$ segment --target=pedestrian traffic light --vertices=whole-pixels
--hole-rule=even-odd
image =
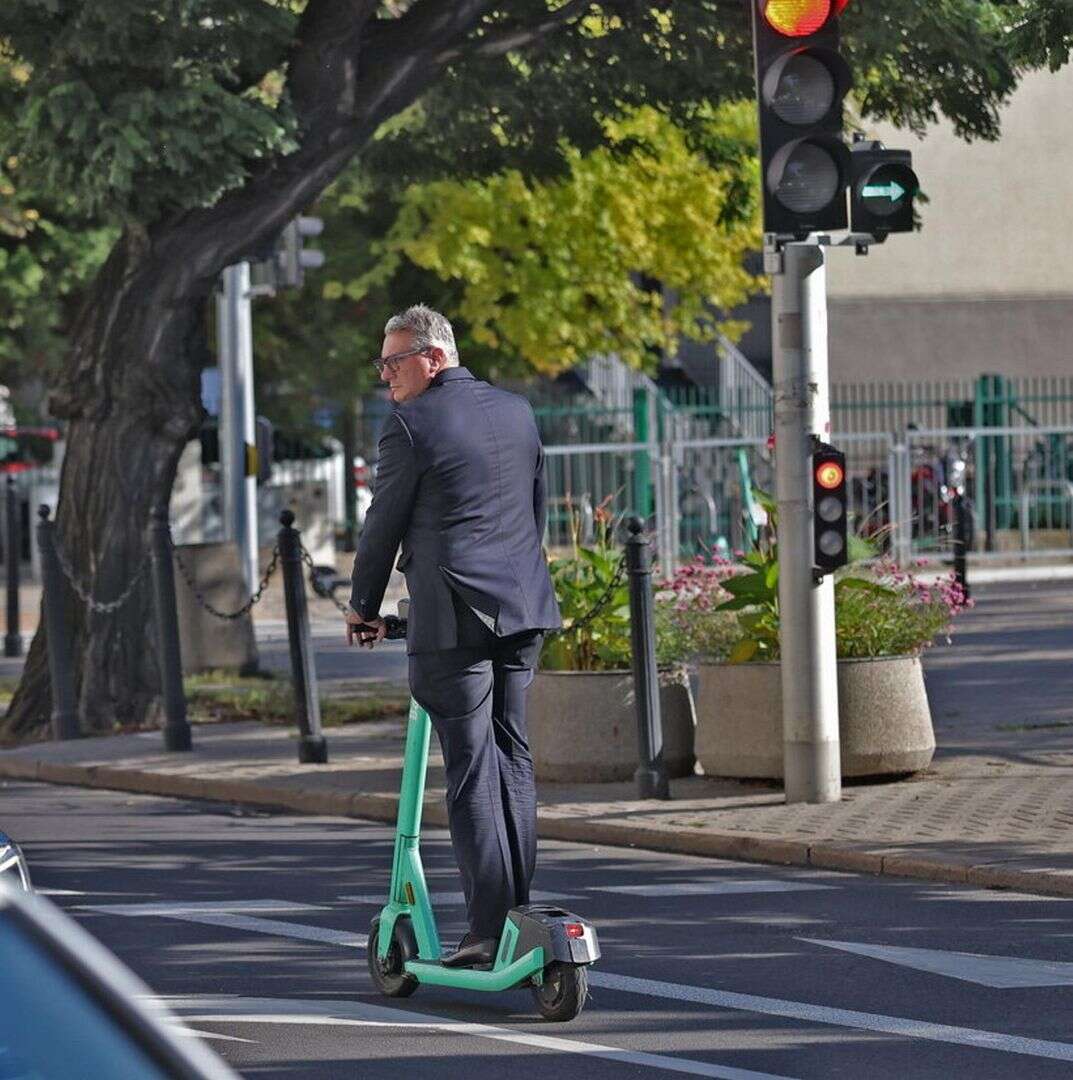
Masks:
[[[812,455],[813,565],[822,574],[830,573],[848,562],[848,514],[845,455],[831,445],[816,441]]]
[[[810,232],[846,228],[847,220],[845,189],[849,181],[850,153],[842,138],[844,99],[853,81],[848,65],[839,52],[838,17],[849,0],[752,0],[756,83],[758,100],[765,232],[803,240]]]
[[[912,231],[914,226],[913,201],[920,185],[912,167],[911,151],[887,149],[880,141],[866,140],[855,142],[851,149],[850,218],[852,232],[872,234],[881,243],[889,233]]]

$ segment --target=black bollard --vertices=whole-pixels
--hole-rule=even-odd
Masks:
[[[282,527],[278,534],[278,545],[282,567],[296,715],[300,732],[299,759],[300,763],[326,763],[328,758],[326,741],[322,733],[317,682],[309,625],[302,565],[300,533],[292,527],[295,519],[293,512],[285,509],[280,516]]]
[[[663,758],[663,745],[658,676],[656,664],[654,615],[651,582],[651,547],[648,540],[642,535],[643,523],[639,517],[631,517],[626,524],[630,534],[625,543],[629,588],[633,677],[637,712],[639,764],[635,774],[639,798],[670,799],[668,778]]]
[[[22,655],[22,640],[20,631],[19,580],[21,545],[21,518],[18,495],[14,478],[9,475],[7,479],[6,492],[6,519],[7,591],[7,617],[4,644],[4,656],[9,657],[17,657]]]
[[[50,510],[46,504],[39,508],[38,540],[41,562],[44,613],[53,710],[51,718],[54,738],[60,740],[80,738],[79,724],[70,656],[69,630],[65,600],[65,583],[55,547],[54,524],[49,518]]]
[[[151,510],[148,537],[150,548],[155,617],[165,716],[164,733],[165,749],[169,751],[190,751],[192,747],[191,729],[187,718],[186,703],[182,677],[181,651],[175,593],[174,569],[167,504],[158,504]]]
[[[969,599],[969,588],[967,580],[967,551],[969,544],[970,521],[968,508],[964,494],[956,493],[953,498],[954,526],[954,569],[955,579],[961,587],[966,599]]]

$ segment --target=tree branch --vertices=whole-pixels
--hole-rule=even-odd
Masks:
[[[173,293],[177,297],[207,293],[220,269],[242,257],[256,242],[280,232],[287,222],[316,198],[384,121],[413,102],[439,76],[444,64],[436,58],[451,43],[467,33],[496,0],[419,0],[397,19],[375,19],[378,0],[311,0],[300,21],[287,80],[301,124],[300,148],[291,155],[268,162],[242,186],[208,209],[190,211],[153,229],[154,257],[170,267]]]
[[[436,58],[437,63],[447,64],[464,57],[496,57],[532,44],[561,28],[568,21],[585,10],[594,6],[592,0],[570,0],[554,12],[550,18],[533,26],[514,28],[495,35],[489,35],[470,45],[465,45],[439,54]]]

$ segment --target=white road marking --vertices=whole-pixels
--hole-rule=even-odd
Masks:
[[[1073,1062],[1073,1044],[917,1020],[720,990],[713,988],[625,976],[590,968],[588,979],[590,985],[617,991],[790,1019],[1025,1055]],[[165,909],[151,914],[302,939],[360,947],[367,945],[367,936],[299,924],[221,913],[174,914]],[[140,905],[115,905],[118,914],[133,915],[129,908]],[[106,905],[94,909],[110,911]]]
[[[1073,1061],[1073,1044],[1024,1037],[1008,1034],[856,1011],[688,985],[618,975],[598,970],[590,970],[588,980],[591,985],[618,991],[709,1005],[790,1019],[954,1044],[1058,1060]]]
[[[180,904],[173,903],[147,904],[77,905],[82,909],[102,913],[128,917],[155,916],[208,925],[349,947],[363,948],[367,946],[368,935],[311,925],[294,923],[242,914],[246,910],[280,912],[295,910],[307,911],[318,906],[268,900],[262,901]]]
[[[431,898],[434,906],[456,906],[465,904],[464,894],[460,891],[444,891],[430,890]],[[347,894],[338,896],[339,901],[382,906],[387,902],[387,896],[382,892],[374,894]],[[530,903],[543,903],[562,900],[577,900],[579,896],[548,892],[535,891],[530,894]]]
[[[206,1040],[241,1042],[241,1043],[256,1044],[256,1040],[196,1029],[177,1024],[169,1024],[168,1027],[172,1034],[184,1037],[194,1037]]]
[[[85,891],[54,888],[35,888],[34,892],[39,895],[48,896],[83,896],[88,895]]]
[[[831,889],[835,886],[771,879],[755,879],[699,882],[656,883],[637,885],[607,886],[586,886],[589,890],[641,896],[660,897],[703,895],[731,895]]]
[[[1073,963],[901,946],[892,946],[803,938],[798,940],[934,974],[999,989],[1073,985]]]
[[[676,1057],[628,1050],[609,1045],[523,1032],[485,1024],[445,1020],[441,1017],[350,1001],[313,1001],[278,999],[189,997],[164,999],[170,1008],[191,1022],[210,1022],[288,1024],[342,1026],[409,1027],[472,1036],[527,1046],[558,1053],[579,1054],[648,1068],[725,1080],[790,1080],[784,1076]]]
[[[260,900],[206,901],[163,901],[104,905],[94,904],[75,905],[79,908],[103,913],[134,916],[155,915],[169,917],[180,917],[187,914],[200,913],[260,913],[305,912],[315,910],[328,910],[322,905],[265,899]]]
[[[368,939],[366,934],[242,915],[225,913],[213,914],[186,913],[182,914],[170,914],[166,916],[184,921],[297,939],[354,948],[366,948]]]
[[[1020,893],[1011,891],[995,889],[972,889],[964,888],[959,890],[955,889],[937,889],[919,892],[919,898],[928,900],[986,902],[1003,902],[1007,903],[1018,902],[1070,902],[1070,897]]]

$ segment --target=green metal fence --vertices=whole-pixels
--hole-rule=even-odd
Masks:
[[[1073,426],[1073,376],[1015,377],[987,374],[971,379],[856,383],[834,382],[831,387],[832,430],[842,434],[895,433],[907,430],[955,427],[1050,427]],[[770,399],[750,385],[721,393],[717,387],[678,387],[660,390],[660,425],[671,413],[701,422],[706,434],[716,437],[740,433],[753,436],[774,430]],[[637,409],[605,406],[584,394],[563,405],[537,406],[536,411],[545,443],[612,441],[645,441],[648,435],[637,432]]]

